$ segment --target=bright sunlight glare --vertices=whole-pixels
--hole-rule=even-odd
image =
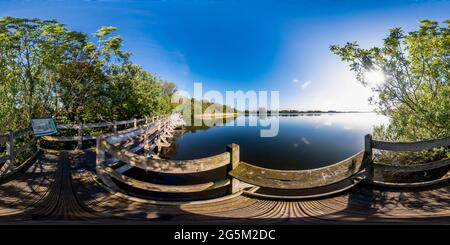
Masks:
[[[377,85],[381,84],[385,82],[385,75],[383,71],[379,70],[372,70],[374,71],[369,71],[364,73],[364,75],[366,82],[370,85]]]

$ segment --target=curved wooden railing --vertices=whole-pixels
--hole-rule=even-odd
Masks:
[[[140,123],[147,124],[156,121],[161,120],[164,116],[154,116],[156,117],[149,118],[133,119],[129,120],[108,122],[77,124],[63,124],[57,125],[57,129],[73,129],[78,131],[76,136],[45,136],[41,138],[46,141],[59,142],[77,142],[78,148],[82,148],[82,141],[95,140],[97,136],[93,135],[84,135],[83,132],[84,129],[105,128],[111,128],[111,132],[102,135],[105,135],[103,136],[116,135],[124,132],[118,130],[118,126],[125,125],[133,125],[130,129],[137,128]],[[130,130],[128,128],[124,130]]]
[[[6,150],[5,154],[0,154],[0,183],[7,181],[18,172],[29,166],[33,161],[41,150],[38,139],[39,138],[33,137],[28,141],[20,146],[16,146],[15,141],[22,137],[28,136],[32,134],[32,128],[27,128],[16,132],[10,131],[4,135],[0,135],[0,144],[6,144]],[[135,119],[122,121],[94,123],[78,124],[67,124],[57,125],[58,129],[78,129],[79,135],[77,136],[61,136],[57,137],[53,136],[46,136],[42,137],[43,140],[52,141],[77,141],[80,146],[82,141],[96,139],[96,136],[82,134],[82,129],[105,127],[111,127],[113,128],[112,132],[103,135],[109,135],[113,136],[117,134],[123,134],[139,128],[139,123],[144,122],[147,124],[162,121],[163,116],[158,116],[151,119]],[[36,150],[30,155],[32,156],[20,163],[16,163],[16,157],[34,146],[36,146]],[[122,125],[126,125],[133,124],[132,128],[128,128],[120,131],[117,130],[117,126]]]
[[[231,173],[231,175],[243,181],[258,186],[279,189],[304,189],[320,187],[336,183],[348,178],[358,173],[364,169],[363,158],[364,160],[364,151],[362,151],[342,161],[325,167],[307,170],[277,170],[264,168],[241,162]]]
[[[391,187],[423,187],[440,183],[450,180],[450,172],[437,179],[429,181],[408,183],[398,182],[388,182],[375,180],[374,173],[375,169],[383,171],[381,172],[400,173],[410,173],[427,171],[442,168],[450,165],[450,158],[447,158],[431,162],[408,165],[395,165],[383,163],[371,162],[368,173],[370,177],[369,179],[372,184]],[[371,158],[372,158],[372,149],[391,151],[403,151],[412,152],[428,150],[440,147],[450,147],[450,137],[446,138],[413,142],[389,142],[376,140],[372,140],[371,135],[366,135],[366,148]]]
[[[20,171],[24,168],[28,166],[31,161],[36,157],[39,152],[39,148],[37,148],[35,152],[29,158],[24,161],[20,163],[16,163],[16,157],[33,146],[35,146],[37,142],[37,139],[33,137],[33,138],[21,146],[19,147],[16,146],[14,141],[22,137],[30,135],[32,132],[31,128],[27,128],[16,132],[10,131],[5,135],[0,135],[0,144],[6,144],[6,154],[0,157],[0,183],[7,179],[11,176]]]
[[[125,164],[125,170],[133,167],[160,174],[173,174],[182,175],[199,174],[226,166],[231,171],[238,161],[239,146],[235,145],[229,145],[226,152],[205,158],[189,160],[169,160],[149,158],[144,155],[140,155],[133,151],[121,148],[118,144],[124,141],[129,140],[140,135],[145,135],[144,150],[146,145],[155,145],[158,138],[171,135],[174,125],[171,125],[171,119],[169,118],[161,124],[155,124],[146,126],[127,133],[110,136],[97,137],[97,174],[104,183],[111,185],[112,179],[126,185],[142,190],[146,191],[170,193],[194,193],[212,190],[224,187],[229,187],[229,193],[233,193],[237,192],[236,181],[230,176],[225,179],[220,179],[199,184],[167,185],[141,181],[128,176],[124,175],[122,170],[124,166],[117,168],[110,165],[107,156]]]

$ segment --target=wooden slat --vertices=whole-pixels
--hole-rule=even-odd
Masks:
[[[213,156],[200,159],[188,160],[178,160],[180,161],[173,160],[153,159],[149,159],[144,156],[138,155],[128,151],[119,148],[109,144],[103,139],[100,144],[100,148],[119,160],[138,168],[149,171],[164,173],[181,174],[202,172],[211,170],[230,164],[230,153],[227,152]]]
[[[119,143],[141,135],[144,133],[146,133],[153,134],[157,129],[156,125],[152,125],[148,127],[146,126],[142,126],[137,128],[133,130],[128,132],[128,131],[124,133],[125,132],[121,132],[116,136],[112,136],[107,138],[108,143],[113,144]]]
[[[255,197],[260,199],[281,200],[302,200],[317,199],[327,197],[341,193],[342,193],[354,187],[359,184],[364,180],[363,178],[359,178],[359,179],[352,180],[348,180],[347,182],[348,184],[342,188],[329,191],[321,193],[308,194],[300,195],[282,195],[268,194],[256,193],[259,188],[259,187],[252,189],[252,191],[244,191],[243,194],[250,197]]]
[[[417,172],[435,169],[450,165],[450,159],[444,159],[436,161],[422,164],[404,165],[395,165],[378,163],[374,163],[374,167],[380,168],[384,171],[395,172]]]
[[[379,186],[395,188],[412,188],[417,187],[415,188],[422,187],[427,187],[443,183],[449,181],[450,181],[450,172],[438,179],[427,181],[422,182],[402,183],[391,182],[377,181],[374,180],[370,182],[371,184]]]
[[[15,139],[25,135],[31,132],[32,132],[31,128],[25,128],[27,129],[20,130],[16,132],[15,131],[13,135],[14,139]],[[0,143],[4,143],[8,141],[8,135],[0,135]]]
[[[335,164],[326,167],[308,170],[277,170],[258,167],[241,161],[238,166],[230,172],[230,175],[244,182],[258,186],[280,189],[303,189],[319,187],[329,185],[343,180],[363,170],[362,166],[364,155],[364,151],[362,151],[349,158]]]
[[[99,123],[89,123],[83,124],[83,128],[94,128],[105,127],[109,127],[113,126],[113,123],[109,122],[103,122]]]
[[[116,137],[113,139],[117,139],[116,143],[127,140],[134,137],[138,136],[142,133],[142,129],[144,132],[146,128],[149,128],[149,126],[141,126],[137,128],[131,128],[120,131],[118,133],[119,136],[114,136],[114,134],[112,133],[108,133],[100,135],[103,137]],[[43,136],[42,139],[47,141],[60,142],[66,142],[77,141],[79,140],[79,136]],[[97,136],[86,135],[81,139],[84,141],[89,140],[93,140],[97,138]],[[156,127],[153,123],[151,126],[154,127],[146,130],[154,130],[157,128]],[[140,130],[141,131],[136,131],[136,130]]]
[[[26,144],[19,148],[15,149],[15,155],[19,154],[26,150],[36,143],[37,140],[38,139],[34,138],[31,140]]]
[[[79,129],[80,127],[80,125],[78,124],[58,124],[57,127],[59,129]]]
[[[130,119],[132,120],[118,121],[117,120],[116,125],[122,125],[134,123],[134,119]]]
[[[0,185],[10,180],[19,172],[29,167],[36,162],[35,161],[35,160],[40,153],[41,152],[40,148],[33,153],[33,155],[26,160],[20,165],[16,167],[10,172],[9,172],[5,175],[1,176],[0,181]]]
[[[416,151],[429,150],[438,147],[443,147],[450,146],[450,137],[447,138],[431,140],[416,142],[390,142],[373,140],[372,143],[372,147],[378,149],[382,150],[395,151]]]
[[[127,185],[140,189],[148,191],[158,192],[173,193],[184,193],[199,192],[207,190],[210,190],[223,187],[229,185],[229,180],[220,181],[216,182],[208,182],[203,184],[187,185],[163,185],[146,182],[140,181],[118,173],[111,168],[105,167],[102,169],[113,178]]]
[[[47,141],[62,142],[78,141],[79,137],[80,136],[43,136],[42,139]]]
[[[87,123],[83,124],[83,128],[93,128],[106,127],[110,127],[114,125],[114,123],[112,122],[101,122],[97,123]],[[77,124],[59,124],[57,127],[60,129],[79,129],[81,125]],[[121,125],[134,123],[134,119],[130,120],[118,121],[117,120],[116,125]],[[136,123],[137,122],[141,122],[146,120],[144,119],[137,119]]]

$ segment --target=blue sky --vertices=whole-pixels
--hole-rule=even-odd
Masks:
[[[415,30],[418,19],[430,19],[441,21],[450,18],[450,1],[436,0],[426,0],[406,1],[402,0],[360,1],[343,0],[339,1],[243,1],[226,0],[184,1],[179,0],[151,1],[100,0],[96,1],[14,1],[0,0],[0,16],[53,18],[65,24],[71,29],[91,33],[101,26],[108,25],[118,26],[118,32],[124,39],[124,49],[133,52],[133,61],[164,79],[175,82],[180,89],[192,92],[194,82],[202,82],[204,90],[217,90],[223,92],[227,90],[257,90],[280,91],[280,105],[281,109],[364,110],[372,109],[367,100],[372,93],[370,89],[358,84],[347,65],[329,51],[329,45],[358,40],[362,46],[379,45],[390,27],[401,27],[406,30]]]

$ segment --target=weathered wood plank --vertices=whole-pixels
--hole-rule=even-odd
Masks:
[[[218,168],[230,164],[230,153],[227,152],[213,156],[199,159],[189,160],[178,160],[149,159],[144,156],[138,155],[111,145],[103,139],[100,144],[101,149],[106,151],[112,156],[126,163],[144,170],[163,173],[181,174],[202,172]]]
[[[47,141],[62,142],[78,141],[80,137],[78,136],[43,136],[42,139]]]
[[[377,181],[374,180],[370,182],[371,184],[379,186],[395,188],[412,188],[417,187],[415,188],[422,187],[427,187],[450,181],[450,172],[438,179],[427,181],[422,182],[404,183],[391,182]]]
[[[110,144],[114,144],[128,140],[132,138],[134,138],[141,135],[145,133],[151,134],[155,133],[158,129],[156,125],[152,125],[148,127],[146,126],[142,127],[138,127],[138,128],[133,130],[129,132],[119,133],[116,135],[109,137],[106,139]]]
[[[137,128],[130,128],[122,130],[117,132],[118,136],[113,139],[117,139],[116,143],[127,140],[134,137],[138,136],[142,134],[142,130],[145,130],[147,127],[147,130],[152,130],[156,129],[156,125],[154,124],[150,124],[152,125],[145,126],[141,126]],[[80,137],[81,136],[43,136],[42,139],[48,141],[60,142],[64,142],[79,141]],[[83,141],[96,139],[97,136],[85,135],[81,137]],[[102,134],[103,137],[110,137],[115,135],[112,133],[105,133],[107,134]],[[141,131],[136,131],[136,130],[140,130]]]
[[[59,129],[79,129],[81,125],[77,124],[58,124],[57,127]]]
[[[372,143],[372,147],[378,149],[382,150],[395,151],[417,151],[428,150],[439,147],[443,147],[450,146],[450,137],[447,138],[430,140],[415,142],[390,142],[373,140]]]
[[[113,123],[111,122],[103,122],[99,123],[89,123],[83,124],[83,128],[94,128],[105,127],[109,127],[113,126]]]
[[[363,170],[362,165],[363,163],[364,151],[362,151],[349,158],[335,164],[326,167],[308,170],[278,170],[270,169],[254,166],[245,162],[241,162],[234,170],[230,172],[230,175],[244,182],[258,186],[281,189],[302,189],[311,188],[329,185],[343,180]]]
[[[114,123],[112,122],[99,122],[97,123],[86,123],[82,125],[82,129],[83,128],[93,128],[106,127],[110,127],[114,125]],[[79,129],[81,126],[80,124],[60,124],[56,127],[58,127],[58,129]],[[122,125],[134,123],[136,121],[133,119],[129,120],[121,121],[116,121],[116,125]],[[137,119],[136,122],[140,122],[145,121],[145,119]]]
[[[176,193],[184,193],[199,192],[223,187],[229,185],[230,181],[228,180],[221,181],[215,182],[209,182],[201,184],[189,185],[163,185],[140,181],[118,173],[111,168],[103,166],[104,171],[108,174],[113,178],[127,185],[140,189],[144,190],[157,192]]]
[[[267,194],[259,193],[256,191],[260,188],[258,187],[256,188],[251,191],[244,191],[243,194],[250,197],[254,197],[262,199],[279,200],[304,200],[317,199],[327,197],[341,193],[342,193],[354,187],[359,184],[363,181],[363,177],[358,179],[352,180],[347,180],[347,185],[341,188],[331,190],[326,192],[320,193],[307,194],[299,195],[283,195]]]
[[[437,161],[426,163],[421,164],[405,165],[397,165],[378,163],[374,163],[374,166],[383,170],[381,171],[398,172],[416,172],[430,170],[440,168],[445,166],[450,165],[450,159],[443,159]]]

